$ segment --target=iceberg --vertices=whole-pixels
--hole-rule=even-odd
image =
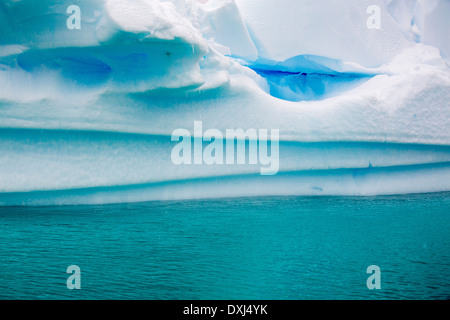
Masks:
[[[448,24],[449,2],[444,0],[423,1],[419,0],[335,1],[259,0],[92,0],[66,1],[0,0],[0,205],[36,205],[93,204],[160,200],[283,195],[378,195],[450,191],[450,78]],[[176,144],[171,138],[173,131],[182,128],[193,133],[196,121],[202,121],[203,128],[225,133],[229,128],[279,130],[279,167],[276,175],[260,176],[260,165],[253,163],[236,163],[232,165],[199,164],[183,165],[172,161],[171,154]],[[368,28],[368,21],[374,13],[367,9],[374,4],[380,11],[380,28]],[[236,137],[237,143],[250,144],[252,138]],[[79,11],[67,10],[75,4]],[[208,138],[192,136],[191,140]]]

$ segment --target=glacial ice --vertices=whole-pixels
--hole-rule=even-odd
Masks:
[[[81,9],[81,30],[71,30],[66,27],[68,1],[1,0],[0,5],[0,205],[39,205],[96,203],[222,197],[280,195],[369,195],[450,191],[450,80],[448,24],[450,5],[446,0],[323,1],[271,0],[208,0],[78,0],[77,4]],[[260,176],[258,165],[173,165],[170,156],[174,143],[169,139],[174,129],[181,128],[191,130],[197,120],[203,121],[203,127],[224,131],[228,128],[280,129],[280,169],[275,176]],[[381,30],[368,29],[366,8],[374,3],[381,8]]]

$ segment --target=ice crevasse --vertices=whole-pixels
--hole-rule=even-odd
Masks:
[[[450,191],[450,49],[449,31],[450,0],[299,1],[295,0],[184,0],[89,0],[66,1],[0,0],[0,205],[88,204],[178,199],[282,195],[374,195]],[[261,175],[259,164],[220,165],[208,164],[176,165],[170,156],[176,142],[170,140],[173,131],[181,127],[193,133],[195,121],[201,121],[204,129],[279,129],[279,168],[275,175]],[[367,27],[368,7],[375,5],[380,9],[380,29]],[[66,10],[73,4],[80,8],[80,29],[67,27],[73,12]]]

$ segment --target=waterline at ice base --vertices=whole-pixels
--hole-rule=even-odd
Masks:
[[[96,204],[166,200],[261,196],[325,195],[344,196],[367,196],[450,191],[450,19],[450,2],[446,0],[299,1],[295,0],[160,0],[89,0],[67,1],[1,0],[0,5],[0,206]]]

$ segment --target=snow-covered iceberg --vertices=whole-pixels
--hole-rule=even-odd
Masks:
[[[0,0],[0,205],[34,205],[100,203],[176,199],[276,195],[368,195],[450,191],[450,80],[448,24],[449,2],[444,0],[327,1],[269,0],[184,0],[90,0],[66,1]],[[203,129],[279,129],[279,166],[275,175],[263,176],[258,164],[215,165],[201,164],[175,165],[170,156],[175,144],[170,135],[179,127],[193,133],[195,121],[202,121]],[[380,28],[369,28],[368,20],[378,13],[369,7],[379,9]]]

